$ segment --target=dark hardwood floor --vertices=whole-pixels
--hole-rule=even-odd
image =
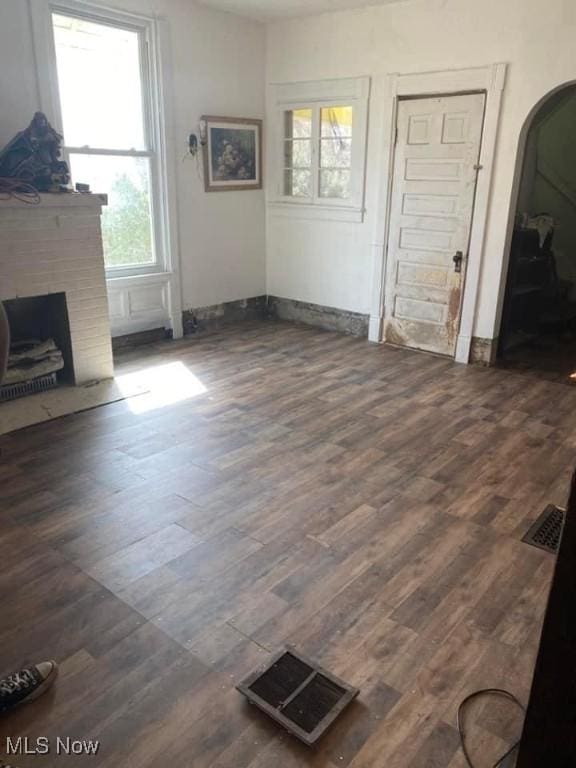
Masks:
[[[61,677],[51,694],[0,719],[0,748],[8,735],[100,739],[100,751],[93,757],[23,756],[12,760],[22,767],[88,765],[100,768],[292,768],[298,766],[368,768],[465,768],[454,723],[458,702],[479,687],[502,686],[527,699],[554,558],[519,540],[547,503],[564,503],[575,458],[576,390],[564,385],[508,371],[459,366],[446,360],[295,325],[270,323],[250,325],[203,338],[148,347],[119,357],[122,372],[182,361],[208,391],[188,400],[133,414],[134,398],[0,437],[1,669],[6,672],[26,661],[55,657],[61,664]],[[359,698],[313,752],[300,745],[243,702],[233,686],[285,642],[295,646],[362,690]],[[474,709],[469,743],[481,766],[491,764],[519,734],[520,724],[508,705],[489,702]]]
[[[513,370],[517,372],[527,372],[534,376],[552,381],[564,382],[576,386],[576,339],[573,333],[560,337],[552,335],[544,335],[524,344],[508,350],[498,364],[501,368]]]

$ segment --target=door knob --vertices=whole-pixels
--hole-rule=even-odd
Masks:
[[[453,257],[454,267],[454,271],[457,273],[461,273],[462,269],[462,264],[464,256],[462,251],[457,251]]]

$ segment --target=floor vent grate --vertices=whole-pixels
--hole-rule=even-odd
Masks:
[[[21,397],[46,391],[55,388],[58,384],[56,372],[53,372],[28,381],[5,385],[0,388],[0,402],[12,400]]]
[[[566,511],[563,509],[554,505],[548,505],[523,538],[522,541],[555,554],[558,552],[565,518]]]
[[[306,744],[311,745],[317,741],[350,702],[357,696],[359,691],[320,667],[312,661],[290,648],[273,656],[264,667],[259,668],[238,685],[237,689],[252,703]]]

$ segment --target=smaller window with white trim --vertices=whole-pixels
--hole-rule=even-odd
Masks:
[[[352,150],[353,122],[353,106],[341,106],[339,107],[322,107],[320,113],[319,187],[319,196],[323,198],[349,199],[351,192]]]
[[[284,111],[285,140],[284,195],[300,199],[347,200],[351,198],[352,150],[354,108],[350,105],[295,109]]]
[[[312,133],[313,109],[296,109],[284,111],[285,141],[284,195],[300,198],[312,198],[312,144],[313,138]]]
[[[285,210],[299,210],[300,214],[307,209],[318,215],[321,208],[325,212],[331,210],[336,217],[363,217],[364,175],[367,123],[368,77],[323,83],[284,84],[277,87],[278,120],[276,134],[282,146],[274,165],[279,170],[275,188],[278,194],[271,200],[272,204],[285,203]]]

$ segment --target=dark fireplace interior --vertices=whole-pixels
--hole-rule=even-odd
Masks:
[[[22,350],[29,348],[23,343],[32,341],[43,342],[54,341],[56,350],[61,352],[64,364],[62,368],[57,371],[58,384],[74,384],[70,331],[65,292],[42,296],[9,300],[3,302],[9,322],[11,337],[11,355],[18,353],[22,356]]]

